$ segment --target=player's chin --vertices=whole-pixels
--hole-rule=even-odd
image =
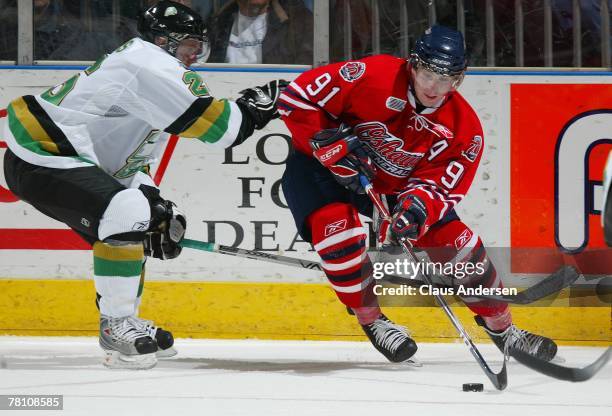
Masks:
[[[195,63],[198,60],[194,57],[179,57],[180,61],[186,66],[188,67]]]
[[[433,106],[442,98],[439,96],[433,96],[425,95],[421,101],[421,102],[424,106],[429,107]]]

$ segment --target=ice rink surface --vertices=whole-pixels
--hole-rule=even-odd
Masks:
[[[92,416],[101,415],[219,415],[270,416],[367,415],[396,416],[460,415],[481,416],[569,415],[578,416],[612,415],[612,366],[611,362],[591,380],[581,383],[561,382],[542,376],[511,360],[508,370],[509,386],[501,393],[493,388],[463,344],[419,344],[418,358],[424,365],[420,368],[388,363],[369,343],[347,342],[178,340],[176,344],[180,355],[158,363],[154,369],[146,371],[108,370],[100,365],[101,355],[96,338],[0,337],[0,394],[64,394],[64,411],[35,411],[37,415],[55,414]],[[560,347],[567,366],[586,365],[602,353],[604,348]],[[501,355],[491,343],[478,346],[495,370],[501,366]],[[484,383],[484,393],[462,392],[461,385],[467,382]],[[21,415],[34,413],[30,411],[0,411],[0,416],[11,413]]]

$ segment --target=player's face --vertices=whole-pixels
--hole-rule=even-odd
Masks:
[[[435,73],[423,67],[420,67],[416,69],[412,68],[412,74],[414,82],[414,88],[417,99],[424,105],[428,107],[434,106],[451,91],[453,91],[459,80],[458,76],[447,76]]]
[[[186,38],[181,41],[177,49],[175,54],[176,58],[180,60],[185,66],[190,66],[197,61],[200,62],[204,54],[205,44],[204,42],[198,39],[190,38]]]

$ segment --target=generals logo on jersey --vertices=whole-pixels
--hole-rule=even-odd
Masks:
[[[357,125],[354,129],[355,133],[366,146],[368,150],[369,155],[377,166],[393,176],[400,177],[407,177],[420,160],[425,154],[419,153],[408,152],[402,149],[404,145],[403,140],[392,135],[388,131],[386,126],[379,122],[369,122]]]
[[[477,135],[473,137],[473,138],[466,150],[462,151],[462,155],[467,158],[470,162],[474,162],[478,156],[481,150],[482,146],[482,137]]]
[[[361,77],[365,72],[366,64],[362,62],[348,62],[342,66],[339,71],[340,74],[343,79],[348,82],[353,82]]]

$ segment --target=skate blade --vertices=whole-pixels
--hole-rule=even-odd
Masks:
[[[405,361],[401,363],[403,364],[412,367],[418,368],[423,367],[423,363],[416,358],[416,357],[413,356],[408,359]]]
[[[157,363],[156,353],[152,353],[139,355],[125,355],[113,350],[104,350],[105,355],[103,359],[103,365],[108,368],[113,369],[147,370],[153,368]]]
[[[562,364],[566,362],[565,358],[564,358],[561,356],[557,355],[549,362],[557,364]]]
[[[174,347],[170,347],[164,350],[160,349],[155,353],[157,358],[159,359],[163,359],[170,358],[177,355],[177,351]]]

